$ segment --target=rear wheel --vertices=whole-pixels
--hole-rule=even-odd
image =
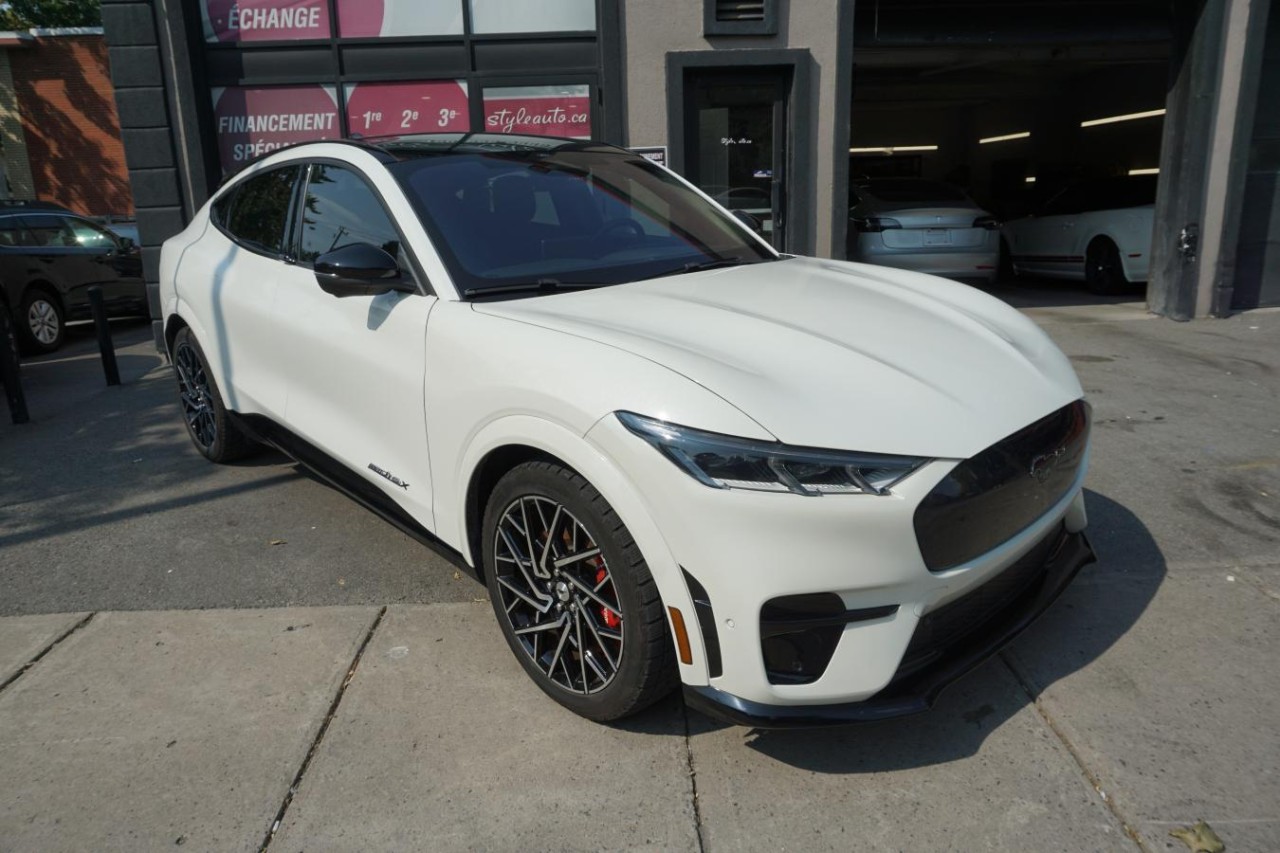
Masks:
[[[20,343],[23,349],[34,354],[52,353],[62,345],[65,335],[65,322],[62,308],[56,297],[42,287],[33,287],[24,294],[19,310],[17,329]]]
[[[507,642],[523,668],[544,692],[566,707],[587,718],[602,721],[618,719],[643,709],[670,692],[677,680],[675,660],[662,603],[642,555],[624,525],[604,498],[582,476],[558,463],[539,461],[520,464],[499,481],[488,501],[483,524],[484,563],[491,602]]]
[[[1119,251],[1115,244],[1108,239],[1102,238],[1091,243],[1086,252],[1086,285],[1091,292],[1100,295],[1115,295],[1125,290],[1129,284],[1124,272]]]
[[[173,347],[173,360],[184,420],[188,433],[198,450],[213,462],[223,463],[233,461],[255,450],[255,445],[231,420],[202,351],[188,328],[182,328],[175,337]]]

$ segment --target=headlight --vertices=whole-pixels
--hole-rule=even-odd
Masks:
[[[893,455],[881,455],[802,448],[711,433],[664,422],[627,412],[617,412],[617,417],[628,430],[647,441],[678,466],[705,485],[723,489],[735,488],[816,496],[827,494],[887,494],[890,488],[928,461],[922,458]]]

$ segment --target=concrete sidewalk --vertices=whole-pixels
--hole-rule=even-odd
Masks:
[[[1075,362],[1096,412],[1087,501],[1099,557],[1039,623],[1003,654],[952,688],[929,715],[873,726],[806,732],[761,732],[721,726],[683,708],[677,697],[617,727],[590,724],[561,709],[528,682],[500,636],[481,587],[457,580],[376,519],[280,462],[220,470],[191,459],[172,414],[164,368],[138,374],[125,388],[59,402],[36,431],[0,426],[0,582],[0,696],[0,850],[540,850],[622,848],[710,850],[1182,850],[1169,829],[1206,818],[1233,852],[1280,850],[1280,383],[1280,313],[1180,325],[1148,318],[1137,306],[1028,307]],[[96,439],[80,419],[109,437],[106,474],[92,470]],[[269,547],[282,530],[289,545]]]

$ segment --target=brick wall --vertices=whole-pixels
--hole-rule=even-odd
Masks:
[[[88,215],[132,215],[134,208],[115,104],[105,41],[101,35],[37,36],[29,46],[8,51],[36,197],[61,204]]]

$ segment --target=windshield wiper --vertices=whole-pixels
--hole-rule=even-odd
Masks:
[[[599,283],[583,283],[563,282],[557,279],[549,278],[543,278],[535,281],[490,287],[470,288],[463,291],[463,296],[470,298],[480,296],[499,294],[522,293],[547,293],[596,288],[606,285]]]
[[[686,263],[681,267],[663,272],[651,277],[656,278],[726,267],[744,265],[754,262],[736,258],[723,258],[706,261]]]

